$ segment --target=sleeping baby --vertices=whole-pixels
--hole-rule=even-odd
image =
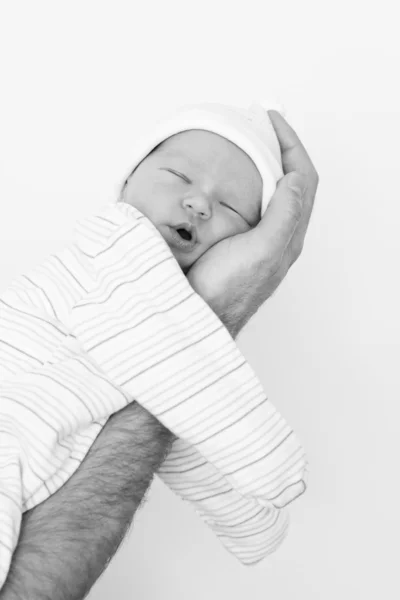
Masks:
[[[282,175],[279,145],[266,111],[256,104],[248,112],[221,105],[207,103],[193,106],[164,121],[152,133],[151,139],[139,139],[138,164],[126,181],[121,192],[120,200],[129,203],[145,214],[157,228],[166,241],[184,273],[188,272],[191,265],[212,246],[221,240],[247,231],[257,224],[275,188],[276,182]],[[143,161],[140,155],[153,146]],[[158,140],[164,138],[154,147],[154,140]],[[243,149],[244,145],[254,160]]]
[[[247,231],[257,225],[282,174],[279,145],[266,111],[257,104],[246,110],[215,104],[185,106],[156,124],[153,131],[138,140],[133,151],[133,165],[117,200],[77,223],[73,242],[27,274],[16,277],[0,295],[0,587],[5,581],[18,540],[21,515],[52,495],[75,473],[109,416],[136,400],[176,436],[171,449],[157,474],[183,501],[188,501],[227,549],[245,565],[255,564],[276,550],[286,536],[289,520],[286,506],[306,490],[307,460],[296,435],[266,396],[261,383],[220,320],[187,280],[192,265],[210,248],[224,239]]]

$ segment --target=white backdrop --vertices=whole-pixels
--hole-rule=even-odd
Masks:
[[[233,3],[215,0],[154,2],[92,1],[67,2],[5,0],[0,7],[0,50],[2,91],[0,97],[0,286],[2,290],[14,275],[28,270],[70,240],[75,220],[113,198],[129,165],[131,144],[136,134],[162,112],[180,102],[218,101],[241,105],[273,95],[283,102],[293,125],[304,142],[320,174],[320,186],[303,254],[272,299],[268,301],[241,334],[238,344],[262,380],[268,396],[297,432],[311,460],[309,491],[291,506],[291,531],[280,549],[255,567],[246,569],[228,554],[191,509],[156,479],[125,543],[90,594],[90,600],[223,599],[325,600],[396,597],[400,590],[398,577],[400,416],[399,349],[399,230],[400,90],[398,80],[400,49],[394,1],[381,0],[379,4],[347,0],[328,3],[317,0]]]

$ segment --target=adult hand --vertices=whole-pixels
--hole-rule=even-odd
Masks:
[[[278,183],[276,190],[259,224],[248,232],[224,239],[211,248],[200,257],[188,272],[187,277],[192,287],[207,302],[234,337],[277,288],[285,277],[289,269],[301,254],[314,203],[319,178],[317,172],[297,134],[278,112],[271,109],[268,113],[278,138],[281,151],[284,176]]]

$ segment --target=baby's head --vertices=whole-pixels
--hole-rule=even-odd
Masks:
[[[225,238],[248,231],[259,222],[263,187],[261,175],[252,159],[234,143],[213,132],[196,129],[176,133],[158,145],[136,168],[127,180],[121,194],[121,199],[138,209],[154,224],[169,246],[181,268],[186,273],[194,262],[213,245]]]
[[[283,175],[279,143],[267,112],[261,105],[253,104],[248,110],[215,103],[202,103],[181,108],[156,124],[147,136],[139,137],[133,151],[134,168],[124,183],[119,200],[131,204],[148,218],[164,238],[185,274],[194,262],[215,244],[224,239],[247,231],[257,225],[275,189],[277,180]]]

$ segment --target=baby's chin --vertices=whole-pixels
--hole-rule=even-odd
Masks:
[[[191,267],[196,261],[199,256],[191,257],[190,255],[186,255],[182,256],[178,249],[172,247],[168,244],[171,251],[182,270],[185,275],[188,273]]]

